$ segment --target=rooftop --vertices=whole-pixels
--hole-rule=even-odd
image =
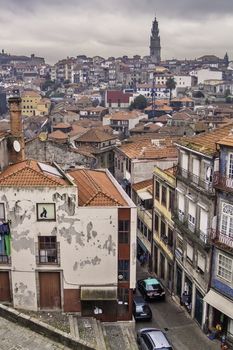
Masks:
[[[0,186],[4,186],[9,187],[13,186],[16,187],[35,187],[39,186],[48,187],[67,186],[72,184],[68,180],[59,169],[58,167],[49,165],[45,163],[41,163],[34,160],[27,160],[8,166],[0,175]]]
[[[118,138],[106,132],[92,128],[93,129],[90,129],[77,138],[76,141],[81,142],[95,142],[100,143],[98,142],[103,142],[111,140]]]
[[[76,184],[78,188],[78,202],[80,206],[127,206],[128,204],[122,196],[120,192],[114,184],[108,175],[105,170],[78,169],[68,172],[73,177]]]
[[[156,159],[173,158],[177,158],[177,151],[176,147],[172,144],[172,139],[168,138],[160,139],[156,140],[146,139],[139,140],[135,139],[120,146],[118,148],[121,152],[125,154],[128,158],[133,159]]]
[[[218,128],[213,130],[213,131],[203,133],[199,135],[191,137],[186,137],[182,139],[180,139],[177,143],[178,145],[183,146],[190,149],[191,150],[199,152],[208,156],[214,156],[216,153],[216,143],[217,143],[222,140],[229,135],[230,132],[233,127],[233,123],[232,122],[227,125]]]
[[[106,115],[105,118],[107,118],[111,120],[123,120],[136,119],[140,116],[144,116],[145,117],[144,113],[143,113],[139,111],[124,112],[120,111],[110,115]]]

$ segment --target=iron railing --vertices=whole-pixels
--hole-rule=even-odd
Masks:
[[[11,257],[6,255],[0,255],[0,264],[4,264],[8,265],[11,264]]]
[[[215,243],[218,243],[223,244],[231,248],[233,248],[233,236],[225,235],[227,234],[223,233],[220,231],[213,230],[212,233],[212,238]]]
[[[221,188],[221,189],[229,191],[233,191],[233,178],[222,175],[218,172],[215,172],[214,175],[214,182],[213,182],[215,187]]]
[[[187,216],[183,215],[181,217],[181,213],[177,212],[175,212],[173,218],[174,221],[179,230],[181,230],[181,232],[186,234],[192,239],[196,241],[202,245],[202,246],[207,247],[211,244],[210,243],[211,238],[209,234],[203,232],[199,229],[193,224],[189,221],[188,222]]]
[[[200,189],[210,194],[213,194],[214,192],[213,182],[210,180],[203,179],[202,177],[198,176],[191,172],[179,166],[177,168],[177,176],[182,178],[182,180],[188,184],[192,184],[199,188]]]

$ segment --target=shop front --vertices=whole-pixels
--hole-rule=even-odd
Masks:
[[[203,300],[209,305],[209,329],[213,329],[220,328],[220,335],[226,337],[227,341],[233,344],[233,300],[229,299],[215,291],[214,289],[210,289],[206,295]]]

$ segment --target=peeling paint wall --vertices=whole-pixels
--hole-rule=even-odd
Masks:
[[[62,271],[62,289],[76,289],[83,285],[117,285],[118,279],[118,207],[77,207],[77,188],[72,186],[65,188],[52,188],[34,189],[0,188],[0,202],[5,202],[7,219],[11,220],[12,248],[11,260],[12,264],[11,270],[12,280],[13,301],[15,307],[36,310],[38,305],[37,294],[38,296],[36,277],[37,271]],[[38,247],[38,236],[49,236],[54,234],[60,244],[60,265],[37,265]],[[131,221],[130,289],[135,287],[136,265],[136,208],[132,208]],[[56,221],[37,221],[36,203],[56,203]]]

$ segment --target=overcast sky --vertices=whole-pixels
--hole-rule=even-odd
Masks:
[[[162,58],[194,58],[206,54],[217,54],[222,58],[227,50],[233,60],[233,0],[86,0],[0,0],[0,48],[4,48],[6,52],[13,54],[29,54],[34,53],[45,58],[48,63],[54,63],[61,58],[83,54],[90,56],[99,55],[104,57],[139,54],[143,56],[149,54],[149,39],[152,21],[156,13],[159,22],[162,50]]]

